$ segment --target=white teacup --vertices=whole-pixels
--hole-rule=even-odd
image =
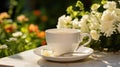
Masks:
[[[82,45],[84,46],[88,44],[89,42],[90,44],[91,39],[90,35],[86,33],[82,33],[82,35],[78,29],[49,29],[44,32],[46,32],[46,36],[47,46],[54,51],[54,55],[57,56],[64,53],[71,52],[75,51],[78,47],[80,42],[83,40],[84,36],[88,36],[89,38],[89,40],[84,44]]]

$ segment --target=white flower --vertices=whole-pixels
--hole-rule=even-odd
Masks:
[[[42,55],[50,57],[54,57],[55,55],[53,51],[51,50],[44,49],[40,51]]]
[[[99,40],[100,35],[96,30],[92,30],[91,29],[90,34],[92,38],[92,39],[97,40]]]
[[[14,21],[11,19],[7,19],[6,22],[12,23]]]
[[[72,18],[70,16],[66,16],[64,15],[60,17],[59,16],[57,28],[71,28],[72,26]]]
[[[113,10],[112,12],[108,10],[107,10],[105,11],[104,11],[101,18],[101,22],[104,22],[102,21],[106,22],[107,21],[111,21],[115,20],[116,14]]]
[[[88,14],[87,13],[84,15],[81,16],[83,17],[79,20],[76,15],[76,18],[74,18],[73,22],[72,19],[70,16],[66,16],[64,15],[60,17],[58,23],[57,28],[74,28],[81,29],[79,30],[83,33],[90,33],[92,37],[94,40],[98,40],[101,35],[99,34],[105,34],[102,36],[110,37],[112,34],[117,33],[118,35],[118,31],[120,34],[120,9],[118,8],[117,7],[117,3],[114,1],[105,1],[104,5],[102,6],[106,9],[102,12],[97,11],[97,9],[102,5],[97,4],[93,4],[91,8],[92,11]]]
[[[90,32],[89,31],[89,28],[87,24],[88,21],[86,21],[90,18],[89,17],[88,15],[84,15],[81,19],[79,24],[81,32],[86,33]]]
[[[115,30],[115,28],[113,24],[114,21],[107,21],[109,22],[105,22],[101,24],[101,32],[103,32],[106,37],[108,37],[112,35]]]
[[[118,1],[119,3],[120,5],[120,1]]]
[[[89,25],[90,30],[91,30],[95,29],[94,30],[100,29],[100,17],[98,15],[98,17],[95,15],[90,15],[89,22],[90,22]]]
[[[92,30],[96,30],[100,29],[100,24],[95,22],[91,22],[89,27],[91,31]]]
[[[108,36],[106,37],[111,36],[111,33],[112,35],[115,30],[114,22],[115,24],[116,20],[115,19],[116,15],[114,11],[110,12],[112,11],[107,10],[105,11],[104,11],[102,16],[101,19],[101,31],[102,33],[103,31],[104,35]]]
[[[89,17],[89,15],[84,15],[81,19],[81,21],[87,22],[87,21]]]
[[[120,24],[119,22],[117,30],[118,30],[120,34]]]
[[[103,7],[110,10],[114,10],[116,7],[116,2],[114,1],[109,1],[105,4],[104,5]]]
[[[0,45],[0,49],[5,49],[9,47],[6,45]]]
[[[9,41],[17,41],[17,38],[15,38],[11,37],[12,38],[8,38],[10,39],[5,41],[11,42]]]
[[[22,32],[16,32],[12,34],[13,37],[17,37],[22,36]]]
[[[79,18],[75,18],[72,22],[72,25],[74,29],[78,29],[79,27],[80,20],[79,22],[78,19]]]
[[[116,20],[120,22],[120,9],[118,8],[116,10],[115,8],[116,17],[115,15]]]

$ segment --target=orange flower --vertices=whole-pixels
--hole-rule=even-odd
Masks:
[[[43,31],[39,32],[37,32],[37,36],[40,38],[43,38],[44,40],[45,36],[45,32]]]
[[[41,13],[40,10],[34,10],[33,12],[35,16],[40,16]]]
[[[10,15],[6,12],[2,12],[4,13],[0,13],[0,19],[9,18],[10,18]]]
[[[37,25],[31,24],[30,25],[28,29],[29,29],[29,32],[39,32],[39,29]]]
[[[42,47],[43,46],[47,44],[45,40],[44,39],[41,43]]]
[[[1,25],[3,21],[0,19],[0,23]]]
[[[7,33],[13,32],[16,28],[16,26],[12,25],[6,25],[4,28]]]
[[[41,16],[40,19],[42,22],[46,22],[48,19],[48,17],[44,15],[45,16]]]
[[[17,17],[17,20],[20,22],[24,22],[28,21],[28,19],[25,15],[21,15]]]

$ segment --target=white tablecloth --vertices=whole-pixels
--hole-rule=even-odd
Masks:
[[[73,62],[65,63],[53,62],[44,60],[43,58],[33,53],[35,52],[33,52],[34,48],[33,50],[29,50],[18,54],[12,56],[6,57],[0,59],[0,64],[8,65],[16,67],[120,67],[120,53],[110,53],[100,52],[96,52],[87,58],[86,59]]]

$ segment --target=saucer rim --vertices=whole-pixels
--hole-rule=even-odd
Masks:
[[[45,46],[41,46],[37,48],[33,51],[36,55],[40,56],[46,60],[52,61],[63,62],[75,61],[83,59],[91,55],[94,51],[93,49],[88,47],[84,47],[84,48],[89,49],[89,53],[81,56],[77,56],[67,57],[55,57],[42,55],[41,54],[39,51],[44,48],[47,48],[47,45],[43,45]]]

